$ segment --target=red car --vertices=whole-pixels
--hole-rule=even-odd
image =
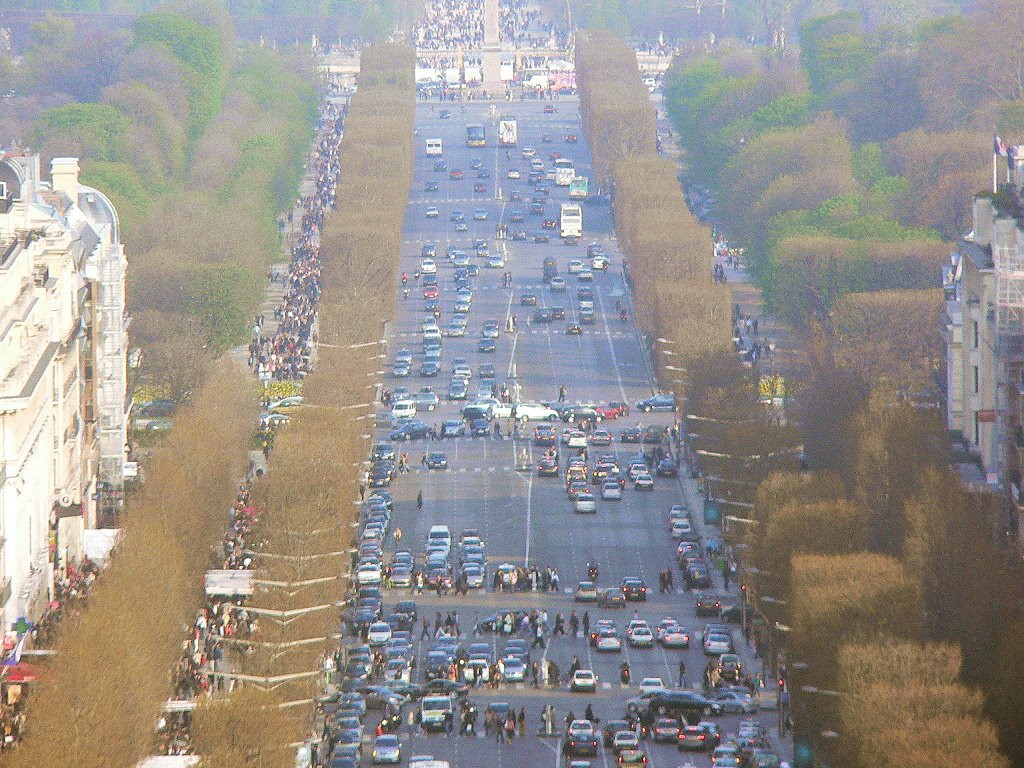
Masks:
[[[615,419],[629,415],[629,408],[628,404],[621,402],[612,402],[605,404],[596,406],[595,409],[601,419]]]
[[[542,223],[542,228],[547,229],[554,229],[558,228],[558,221],[554,219],[545,219]]]
[[[474,184],[474,193],[483,193],[487,192],[487,184],[483,182],[479,182]]]
[[[425,299],[434,299],[438,298],[439,294],[438,286],[434,285],[429,285],[424,288],[423,295]]]
[[[454,180],[463,179],[464,177],[464,172],[459,169],[453,169],[450,173],[450,179]]]
[[[544,106],[543,111],[544,114],[554,114],[558,111],[553,105],[549,104]]]
[[[552,162],[561,158],[561,154],[559,152],[555,151],[550,153],[549,158]]]
[[[576,134],[570,134],[565,135],[565,143],[577,143],[578,140]]]

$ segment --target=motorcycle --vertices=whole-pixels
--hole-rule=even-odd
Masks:
[[[628,315],[626,311],[624,310],[623,309],[620,313],[620,321],[625,324],[628,320]]]
[[[621,667],[620,675],[620,679],[623,685],[627,685],[630,683],[630,679],[631,675],[629,666],[627,662],[624,662]]]
[[[591,581],[596,582],[598,578],[599,571],[597,566],[593,565],[589,565],[588,570],[588,576]]]

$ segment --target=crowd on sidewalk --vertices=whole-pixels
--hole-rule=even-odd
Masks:
[[[264,317],[259,317],[254,325],[248,361],[262,381],[300,381],[311,369],[317,337],[316,330],[316,312],[320,291],[320,266],[319,257],[320,237],[325,214],[334,208],[339,163],[338,156],[347,105],[339,108],[328,100],[320,114],[317,145],[310,157],[316,187],[315,192],[302,200],[301,226],[297,242],[293,243],[289,265],[286,274],[270,273],[272,283],[279,280],[285,285],[284,299],[274,310],[273,315],[278,324],[272,333],[264,333]]]
[[[316,309],[320,291],[319,238],[326,214],[334,207],[340,143],[347,106],[338,107],[328,98],[320,110],[316,146],[310,156],[311,175],[315,181],[315,192],[301,200],[302,219],[297,241],[292,246],[289,267],[281,279],[286,287],[283,300],[273,313],[278,323],[273,333],[264,333],[264,317],[255,322],[249,352],[249,366],[264,380],[298,380],[310,370],[316,338]],[[253,650],[251,643],[259,634],[258,620],[241,608],[241,600],[209,597],[205,606],[199,611],[181,648],[181,653],[173,671],[173,698],[186,701],[223,687],[221,673]],[[216,566],[219,570],[251,570],[254,566],[251,536],[260,516],[253,504],[251,478],[241,483],[230,511]],[[169,755],[190,753],[188,711],[165,713],[158,725],[158,740],[162,754]],[[271,283],[279,277],[271,272]]]

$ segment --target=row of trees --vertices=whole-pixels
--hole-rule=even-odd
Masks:
[[[710,232],[688,212],[672,161],[658,157],[654,113],[637,67],[635,52],[622,40],[607,32],[587,31],[577,37],[576,64],[584,126],[593,154],[597,178],[613,185],[616,230],[627,259],[628,276],[634,287],[636,317],[642,329],[653,337],[667,339],[675,354],[685,355],[729,346],[732,334],[732,293],[726,286],[712,283],[712,252]],[[679,376],[659,365],[659,379],[670,389]]]
[[[1019,761],[1021,705],[1009,694],[1024,676],[1024,667],[1006,643],[1019,637],[1015,624],[1021,593],[1021,567],[1007,560],[998,540],[998,499],[968,492],[949,469],[944,429],[934,413],[892,403],[890,395],[848,385],[829,399],[809,387],[817,422],[807,430],[809,456],[829,468],[809,474],[774,474],[759,486],[745,540],[744,565],[753,614],[764,618],[766,655],[772,662],[779,643],[783,641],[798,740],[828,750],[831,761],[850,766],[894,764],[907,756],[899,745],[913,746],[915,764],[925,764],[935,746],[933,718],[958,717],[963,731],[985,754],[978,764],[1002,765],[991,726],[980,719],[979,695],[963,693],[975,704],[958,711],[963,696],[949,696],[948,705],[937,709],[915,705],[920,724],[886,716],[889,724],[880,743],[878,728],[865,727],[864,694],[845,678],[843,642],[864,645],[855,653],[881,658],[896,651],[880,644],[901,638],[909,642],[946,642],[963,649],[962,682],[983,688],[988,695],[986,713],[998,728],[1004,749],[1014,761]],[[916,685],[882,678],[877,700],[902,705],[905,696],[944,697],[944,691],[923,691]],[[810,447],[820,434],[842,435],[842,442],[814,455]],[[961,691],[959,655],[954,672],[942,684]],[[829,747],[819,734],[838,730],[843,739]],[[821,388],[830,388],[838,375],[834,372],[823,377]],[[838,687],[843,697],[826,693]]]
[[[939,347],[939,325],[933,322],[937,294],[920,293],[937,287],[950,247],[942,238],[957,238],[971,227],[970,208],[973,194],[985,186],[990,175],[991,125],[1010,141],[1024,134],[1013,34],[1001,21],[1019,17],[1020,5],[1004,0],[985,0],[969,16],[922,21],[904,30],[865,27],[861,14],[849,12],[809,19],[801,26],[799,55],[724,43],[712,53],[680,57],[666,77],[666,105],[688,152],[688,176],[716,193],[718,213],[727,224],[730,238],[747,248],[745,263],[762,287],[767,306],[802,331],[813,329],[842,335],[844,345],[854,344],[853,358],[893,360],[906,351],[904,342],[883,332],[867,336],[842,329],[834,312],[849,313],[853,307],[882,304],[921,345],[911,351],[915,365],[871,366],[872,383],[916,391],[932,385],[935,376],[934,353]],[[887,295],[839,305],[845,295],[879,291]]]
[[[6,758],[9,766],[74,765],[83,767],[133,766],[152,750],[155,724],[170,691],[169,672],[180,654],[184,634],[203,602],[202,575],[210,565],[211,551],[223,535],[238,478],[245,472],[244,461],[258,411],[244,372],[226,359],[218,363],[193,401],[179,412],[174,429],[146,464],[143,489],[127,501],[121,542],[83,609],[66,617],[45,675],[34,685],[24,742]]]
[[[406,47],[387,45],[363,49],[357,92],[350,102],[339,159],[341,176],[337,190],[338,207],[325,221],[321,244],[322,293],[319,304],[320,341],[315,370],[303,383],[304,406],[277,438],[269,473],[257,483],[255,494],[262,513],[256,536],[263,541],[255,574],[259,588],[248,608],[260,618],[261,632],[256,642],[240,642],[242,672],[256,678],[224,703],[218,702],[196,713],[196,734],[206,734],[196,746],[211,766],[229,764],[232,753],[262,754],[266,762],[245,765],[285,766],[289,760],[288,746],[312,726],[312,708],[296,709],[283,731],[273,725],[282,719],[277,704],[309,703],[321,688],[324,656],[338,646],[339,609],[348,592],[353,523],[358,519],[357,497],[361,468],[369,450],[373,416],[373,382],[383,351],[379,345],[394,311],[402,228],[413,166],[414,52]],[[252,712],[240,733],[234,728],[244,712]],[[270,692],[266,699],[251,693],[251,687]]]
[[[2,126],[47,156],[74,155],[82,157],[82,179],[107,193],[117,208],[128,255],[128,306],[133,318],[133,343],[144,349],[143,365],[147,378],[165,384],[177,400],[195,390],[216,353],[245,340],[264,288],[265,269],[281,252],[276,216],[292,205],[316,112],[312,60],[299,48],[278,53],[253,46],[240,46],[229,15],[222,6],[203,0],[188,0],[139,17],[130,30],[79,31],[68,18],[51,16],[34,27],[31,42],[13,79],[14,97],[0,105]]]

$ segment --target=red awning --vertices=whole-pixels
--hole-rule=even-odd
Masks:
[[[7,672],[0,681],[8,683],[23,683],[34,682],[37,678],[37,672],[36,668],[26,662],[22,661],[11,667],[5,667]]]

